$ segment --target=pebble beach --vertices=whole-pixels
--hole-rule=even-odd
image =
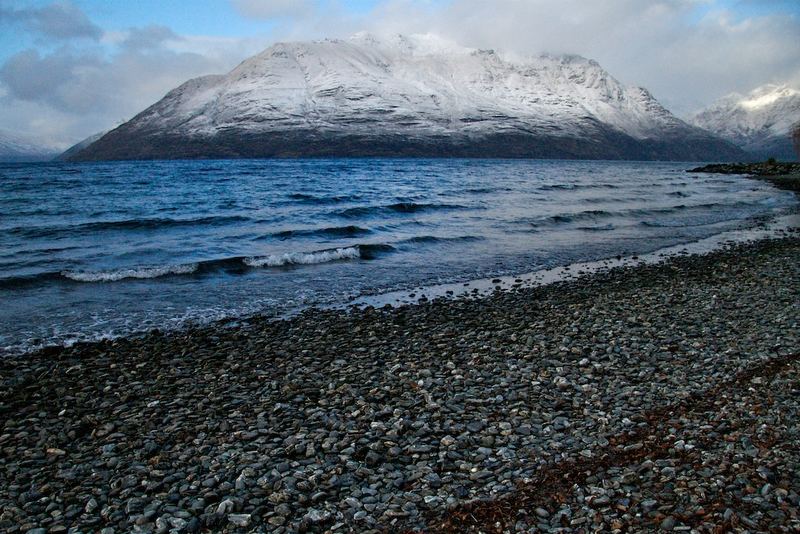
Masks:
[[[254,320],[238,328],[214,326],[82,344],[0,359],[0,530],[7,532],[479,532],[799,532],[800,521],[800,238],[794,235],[728,247],[705,255],[674,257],[656,265],[629,266],[540,287],[503,290],[479,299],[434,300],[395,308],[308,311],[283,321]]]

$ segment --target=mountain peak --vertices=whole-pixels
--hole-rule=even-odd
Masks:
[[[202,77],[185,83],[158,102],[77,154],[75,158],[248,157],[328,155],[337,156],[425,156],[655,158],[705,159],[693,147],[711,146],[729,155],[736,150],[675,118],[647,93],[624,86],[594,61],[576,55],[518,57],[492,50],[465,47],[431,34],[377,36],[362,32],[347,39],[277,43],[245,61],[226,75]],[[686,143],[686,139],[700,139],[704,142]]]
[[[761,158],[772,157],[792,160],[795,156],[791,141],[791,132],[794,125],[800,122],[800,91],[786,84],[767,84],[754,89],[746,95],[735,93],[724,97],[693,117],[691,122],[724,138]]]
[[[754,110],[768,107],[774,105],[778,100],[795,96],[800,95],[800,91],[795,90],[787,85],[776,85],[768,84],[755,89],[739,102],[742,107],[749,110]]]

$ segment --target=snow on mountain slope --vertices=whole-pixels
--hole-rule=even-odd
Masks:
[[[57,150],[48,146],[43,146],[4,131],[0,131],[0,162],[17,162],[46,161],[51,159],[57,154]]]
[[[784,85],[766,85],[758,88],[747,95],[734,94],[727,96],[692,118],[693,123],[726,139],[759,157],[773,157],[791,159],[795,157],[791,145],[791,132],[794,125],[800,123],[800,91]]]
[[[71,146],[56,157],[56,160],[61,161],[65,161],[67,160],[105,135],[109,130],[104,130],[88,137]]]
[[[578,56],[546,56],[515,58],[487,50],[465,48],[430,35],[398,36],[383,40],[365,33],[349,39],[277,44],[243,62],[226,75],[201,77],[185,83],[143,112],[73,157],[80,159],[295,156],[312,155],[377,155],[583,157],[638,159],[711,159],[740,155],[735,148],[675,118],[644,89],[624,87],[595,62]]]

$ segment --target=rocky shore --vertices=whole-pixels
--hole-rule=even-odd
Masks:
[[[796,191],[800,191],[800,163],[767,161],[756,163],[731,163],[711,164],[692,169],[686,172],[699,173],[738,174],[744,174],[767,181],[781,189]]]
[[[391,531],[472,531],[619,532],[625,531],[788,532],[800,531],[800,238],[789,236],[735,247],[703,256],[676,257],[660,265],[630,267],[543,287],[500,291],[483,299],[427,302],[402,308],[307,312],[286,322],[255,321],[239,328],[212,327],[90,344],[0,360],[0,530],[6,532]]]

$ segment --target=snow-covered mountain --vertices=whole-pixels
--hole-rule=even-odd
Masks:
[[[56,160],[61,161],[67,161],[74,155],[78,153],[108,133],[108,130],[104,130],[86,138],[73,145],[56,157]]]
[[[693,117],[691,122],[716,134],[760,158],[775,157],[781,159],[796,159],[792,148],[791,133],[793,126],[800,123],[800,91],[785,85],[766,85],[756,89],[747,95],[733,94],[722,99]]]
[[[58,152],[55,148],[48,146],[44,146],[5,131],[0,130],[0,162],[22,162],[45,161],[52,159]]]
[[[515,57],[490,51],[465,48],[430,35],[400,36],[384,39],[360,33],[349,40],[279,43],[248,59],[227,74],[201,77],[184,83],[148,109],[71,157],[79,160],[110,159],[331,156],[443,156],[709,160],[739,158],[743,154],[733,146],[674,117],[644,89],[623,86],[595,62],[578,56]]]

